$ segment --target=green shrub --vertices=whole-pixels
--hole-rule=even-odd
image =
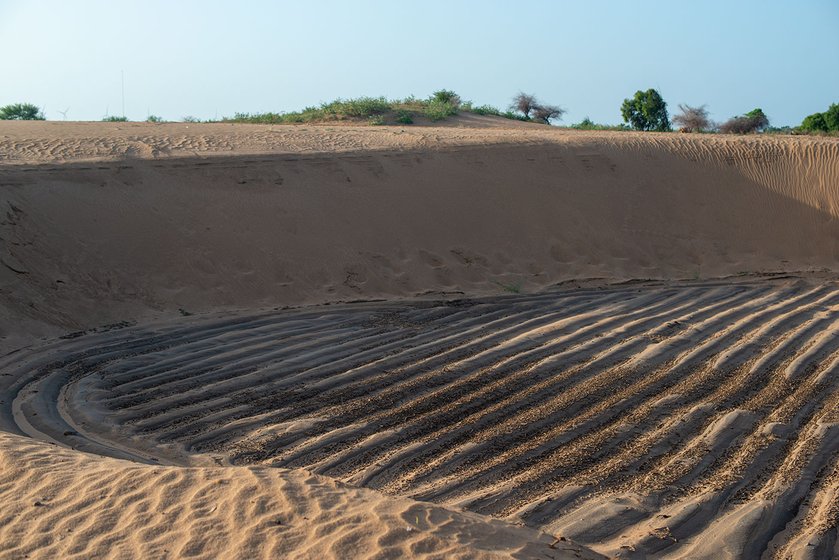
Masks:
[[[0,120],[45,120],[45,117],[40,109],[35,105],[27,103],[18,103],[16,104],[11,104],[0,108]]]
[[[475,114],[480,115],[503,116],[503,113],[497,108],[493,106],[489,105],[484,105],[480,106],[471,107],[470,111]]]
[[[531,121],[531,119],[525,115],[514,112],[514,111],[509,110],[504,112],[500,116],[505,118],[513,120],[517,120],[527,122]]]
[[[413,124],[414,120],[413,119],[413,115],[410,111],[404,110],[398,110],[396,114],[396,122],[403,124]]]
[[[103,122],[126,122],[128,121],[127,117],[123,116],[107,116],[102,119]]]
[[[580,123],[570,125],[570,128],[580,130],[598,130],[621,131],[631,130],[628,126],[623,124],[615,125],[596,124],[589,117],[585,117]]]
[[[432,121],[438,121],[457,114],[458,110],[456,106],[448,102],[443,102],[435,100],[430,100],[424,110],[424,115]]]
[[[340,99],[317,106],[309,106],[300,111],[285,113],[235,113],[233,117],[224,117],[221,122],[277,124],[289,124],[313,122],[325,122],[339,120],[360,120],[364,119],[373,124],[383,124],[394,121],[400,124],[412,124],[416,116],[421,114],[434,121],[438,121],[457,114],[462,101],[456,93],[448,90],[439,90],[427,99],[420,99],[410,96],[402,100],[388,100],[384,97],[362,97],[354,99]]]
[[[187,123],[199,123],[201,122],[199,118],[192,116],[185,116],[182,118],[182,122]]]
[[[783,126],[779,127],[769,126],[764,131],[765,133],[776,134],[795,134],[799,131],[792,127],[788,126]]]
[[[153,123],[162,123],[163,119],[161,117],[154,115],[149,115],[146,120],[146,122]]]
[[[460,107],[461,103],[461,99],[459,95],[453,91],[442,89],[434,92],[429,101],[432,102],[436,102],[444,104],[448,104],[456,108]]]
[[[391,104],[383,97],[374,98],[368,97],[362,97],[357,99],[343,100],[339,99],[330,103],[321,105],[321,111],[339,118],[352,117],[368,118],[375,115],[381,115],[391,110]]]
[[[525,121],[529,121],[530,119],[521,114],[514,112],[510,110],[506,111],[502,111],[496,107],[489,105],[483,105],[479,106],[472,106],[468,109],[464,109],[474,114],[486,116],[496,116],[514,120]]]

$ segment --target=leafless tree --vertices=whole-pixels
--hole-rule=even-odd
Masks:
[[[730,134],[745,134],[754,130],[749,118],[743,117],[734,117],[719,125],[720,132]]]
[[[561,119],[562,115],[567,111],[557,106],[541,104],[537,103],[532,107],[533,117],[535,119],[543,122],[546,124],[550,124],[552,119]]]
[[[711,124],[708,115],[708,111],[705,105],[698,107],[693,107],[683,104],[679,104],[679,108],[681,113],[673,116],[672,122],[679,126],[683,132],[699,132],[711,129]]]
[[[769,124],[769,120],[762,110],[758,108],[742,116],[733,117],[719,126],[720,132],[727,133],[744,134],[756,132],[766,128]]]
[[[510,107],[512,110],[521,112],[526,118],[530,118],[533,111],[538,103],[534,95],[521,92],[513,98],[513,102]]]
[[[735,117],[730,119],[729,119],[720,125],[720,132],[727,134],[748,134],[755,132],[767,126],[766,121],[759,118],[751,117]]]

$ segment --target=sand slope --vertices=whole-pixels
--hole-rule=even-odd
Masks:
[[[376,298],[410,297],[426,293],[498,294],[508,290],[531,290],[577,278],[708,278],[745,272],[834,268],[839,249],[839,143],[834,139],[571,133],[540,127],[526,129],[295,127],[291,126],[42,124],[14,123],[2,127],[0,182],[0,282],[0,305],[15,322],[0,324],[0,337],[45,330],[44,324],[73,330],[157,313]],[[48,164],[93,157],[124,158],[117,162]],[[130,152],[130,142],[181,147]]]

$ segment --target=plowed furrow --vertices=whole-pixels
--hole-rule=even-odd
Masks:
[[[710,535],[743,557],[789,558],[805,547],[828,552],[836,547],[835,470],[839,454],[839,294],[834,282],[780,280],[633,286],[453,302],[369,303],[269,312],[251,316],[212,317],[94,332],[45,344],[41,353],[25,352],[0,358],[0,366],[11,376],[11,403],[0,403],[0,421],[10,430],[49,438],[88,451],[151,462],[237,464],[301,467],[355,484],[442,503],[460,505],[484,515],[517,517],[527,524],[563,533],[614,556],[633,548],[647,555],[707,556]],[[725,540],[735,524],[751,527],[749,542]]]

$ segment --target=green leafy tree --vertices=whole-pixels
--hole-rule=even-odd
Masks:
[[[832,131],[839,131],[839,104],[831,104],[827,111],[824,113],[824,117],[829,130]]]
[[[45,120],[45,117],[39,108],[33,104],[23,103],[18,103],[16,104],[11,104],[0,108],[0,120]]]
[[[815,113],[805,117],[800,127],[803,130],[809,132],[828,132],[829,128],[824,113]]]
[[[764,113],[761,108],[757,108],[747,113],[743,116],[750,120],[755,130],[758,131],[762,130],[769,126],[769,119]]]
[[[803,121],[799,129],[809,132],[828,132],[839,131],[839,104],[830,104],[830,106],[827,111],[820,113],[815,113],[806,117]]]
[[[671,128],[665,101],[655,89],[649,89],[645,91],[637,91],[632,99],[625,99],[621,107],[621,113],[625,122],[629,123],[635,130],[650,131],[669,131]]]

